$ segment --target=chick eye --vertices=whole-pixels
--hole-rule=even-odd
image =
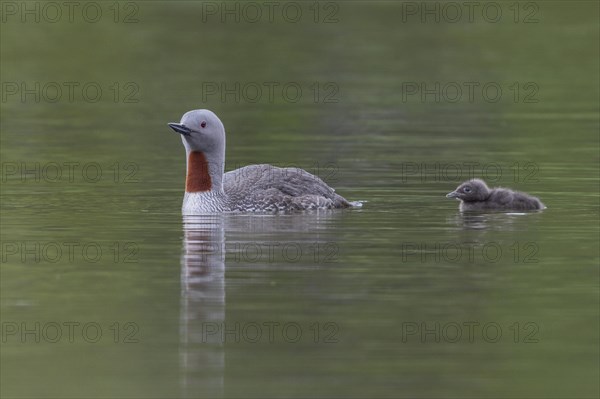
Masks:
[[[201,127],[204,128],[205,128],[207,124],[206,121],[202,121],[200,124]]]
[[[462,190],[467,193],[471,192],[471,188],[470,187],[466,187]]]

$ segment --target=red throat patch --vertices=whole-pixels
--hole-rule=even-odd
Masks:
[[[188,160],[186,182],[186,192],[192,193],[195,192],[199,192],[210,191],[212,186],[211,177],[210,178],[208,163],[203,152],[191,152]]]

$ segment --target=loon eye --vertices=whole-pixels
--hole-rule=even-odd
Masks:
[[[205,128],[207,124],[206,121],[202,121],[200,124],[201,128]]]
[[[467,186],[468,187],[466,187],[462,190],[467,193],[471,192],[471,188]]]

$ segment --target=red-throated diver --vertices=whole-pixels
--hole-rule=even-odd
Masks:
[[[186,184],[182,212],[187,215],[224,212],[272,212],[345,208],[362,206],[359,202],[348,202],[318,177],[298,168],[280,168],[266,164],[252,165],[224,173],[225,151],[225,132],[223,124],[213,112],[203,109],[189,111],[184,114],[179,123],[167,124],[175,131],[181,134],[183,143],[186,150],[187,166]]]

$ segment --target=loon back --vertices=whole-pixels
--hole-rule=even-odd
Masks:
[[[323,209],[347,208],[354,205],[339,195],[320,178],[302,169],[296,168],[281,168],[266,164],[248,166],[225,173],[224,178],[224,191],[230,198],[235,199],[236,210],[243,210],[247,208],[253,210],[269,210],[273,211]]]

